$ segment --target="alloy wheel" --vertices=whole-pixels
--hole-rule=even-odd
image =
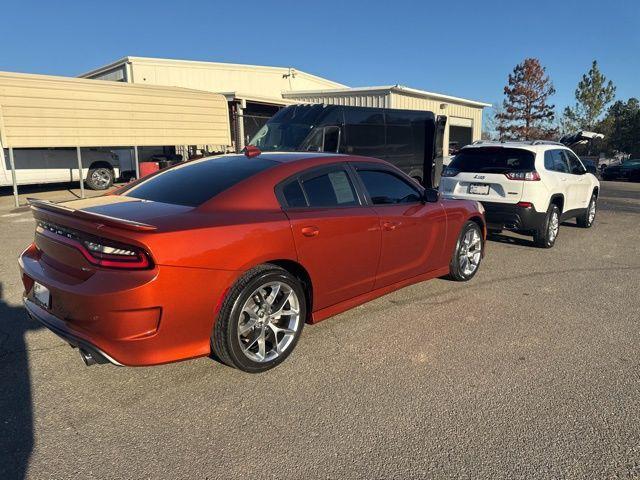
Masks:
[[[91,176],[91,180],[94,185],[99,188],[104,188],[108,187],[111,181],[111,177],[109,171],[103,168],[93,171]]]
[[[469,228],[465,233],[460,248],[458,257],[461,271],[466,276],[473,274],[478,267],[481,259],[482,245],[482,241],[479,233],[476,228]]]
[[[294,340],[301,324],[300,307],[300,300],[292,287],[283,282],[276,281],[267,283],[255,289],[245,302],[239,316],[237,333],[241,349],[245,356],[251,360],[259,363],[270,362],[284,353]]]
[[[559,217],[557,212],[553,210],[551,217],[549,221],[548,232],[548,240],[551,245],[554,241],[557,236],[559,229]]]
[[[588,217],[589,226],[591,224],[592,224],[595,218],[596,212],[596,203],[594,199],[592,199],[589,206]]]

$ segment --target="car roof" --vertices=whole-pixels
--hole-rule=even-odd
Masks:
[[[335,153],[317,152],[263,152],[252,158],[259,158],[265,160],[269,160],[281,163],[289,163],[302,160],[315,159],[320,159],[324,157],[329,157],[333,158],[338,157],[345,157],[354,158],[348,155]],[[204,158],[198,160],[214,159],[224,157],[233,157],[244,158],[245,154],[226,154],[224,155],[218,155]]]
[[[570,150],[567,146],[558,142],[547,141],[545,140],[523,141],[504,141],[480,140],[464,147],[462,150],[474,148],[494,148],[498,147],[509,148],[513,148],[527,150],[533,152],[539,152],[551,149],[566,149]]]

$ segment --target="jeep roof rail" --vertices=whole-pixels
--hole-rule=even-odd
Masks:
[[[563,146],[565,145],[559,142],[547,140],[534,140],[529,143],[532,145],[554,145]]]

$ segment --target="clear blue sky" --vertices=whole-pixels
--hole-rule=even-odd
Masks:
[[[200,1],[92,0],[59,2],[20,0],[3,5],[0,70],[63,75],[76,75],[128,55],[296,67],[352,86],[362,86],[399,83],[416,88],[495,103],[502,100],[502,89],[511,68],[527,56],[538,57],[551,76],[558,92],[553,101],[560,107],[573,102],[573,93],[580,76],[587,71],[593,59],[597,59],[603,72],[618,86],[617,98],[640,97],[640,0],[578,1],[414,1],[281,1]]]

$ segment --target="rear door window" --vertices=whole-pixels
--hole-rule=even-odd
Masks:
[[[544,157],[545,169],[551,171],[563,173],[569,173],[569,167],[566,159],[561,150],[549,150],[545,152]]]
[[[535,169],[535,154],[528,150],[515,148],[493,147],[463,148],[447,167],[460,172],[489,173],[504,173],[522,171],[531,171]]]
[[[342,169],[338,169],[314,176],[302,180],[302,186],[307,197],[308,201],[310,207],[332,207],[353,206],[358,204],[355,191],[346,171]]]

